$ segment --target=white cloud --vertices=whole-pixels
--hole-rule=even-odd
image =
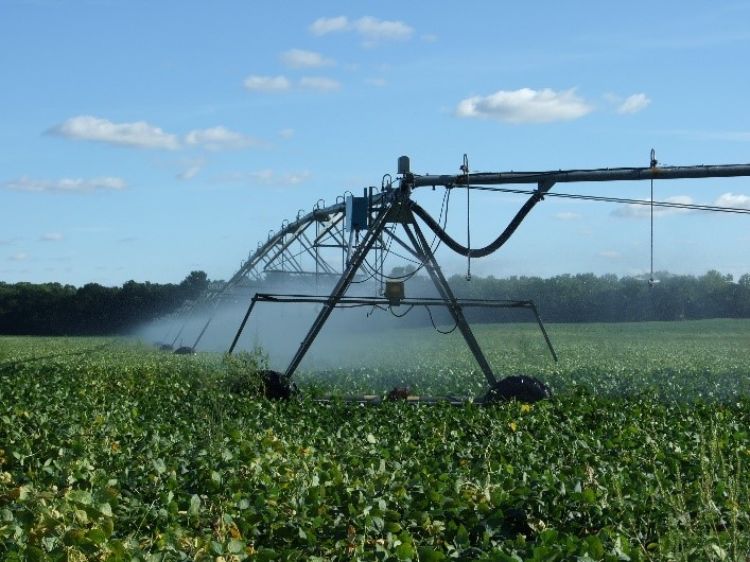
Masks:
[[[401,21],[395,20],[382,20],[369,16],[365,16],[355,21],[353,24],[354,29],[367,41],[372,42],[377,42],[385,40],[405,40],[410,38],[414,31],[410,26]]]
[[[51,129],[50,133],[72,139],[94,141],[123,146],[152,149],[179,149],[179,141],[175,135],[167,133],[160,128],[143,121],[128,123],[114,123],[108,120],[92,116],[83,115],[71,118]]]
[[[62,233],[56,232],[49,232],[51,233],[47,233],[43,234],[40,238],[40,241],[50,241],[48,242],[60,241],[64,239],[64,237]]]
[[[304,77],[300,79],[300,87],[322,91],[334,91],[340,89],[341,85],[339,82],[333,79],[322,77]]]
[[[349,20],[345,15],[331,18],[319,18],[309,26],[309,30],[313,35],[320,36],[333,32],[352,31],[360,35],[363,39],[366,46],[372,46],[382,41],[407,40],[412,37],[414,30],[410,25],[398,20],[383,20],[370,16],[365,16],[353,21]],[[426,36],[428,41],[434,36]]]
[[[192,130],[185,135],[185,144],[192,146],[200,146],[210,150],[232,149],[243,148],[251,146],[257,146],[262,143],[258,140],[240,133],[230,130],[222,126],[218,126],[209,128]]]
[[[294,68],[314,68],[334,65],[335,61],[316,52],[298,49],[291,49],[281,53],[280,58],[284,65]]]
[[[309,26],[309,30],[313,35],[320,36],[334,32],[347,30],[349,27],[349,19],[345,16],[338,16],[329,18],[323,17],[319,18]]]
[[[37,192],[89,192],[99,190],[115,191],[125,189],[127,185],[123,179],[116,177],[97,177],[89,179],[73,178],[65,178],[57,180],[37,180],[22,176],[20,179],[7,181],[0,185],[5,188],[18,191]]]
[[[434,34],[424,34],[421,36],[421,40],[426,43],[434,43],[438,41],[438,36]]]
[[[518,90],[508,91],[501,90],[488,96],[476,96],[464,99],[458,105],[456,113],[459,117],[468,117],[491,118],[511,123],[540,123],[578,119],[591,112],[594,108],[575,93],[575,88],[558,92],[549,89],[535,90],[528,88],[523,88]]]
[[[728,192],[721,195],[715,200],[714,205],[718,206],[750,209],[750,196]]]
[[[647,205],[628,204],[617,208],[610,215],[623,218],[628,218],[645,219],[650,218],[651,212],[651,207]],[[691,209],[678,208],[668,207],[654,207],[654,218],[659,218],[672,215],[685,214],[695,212]],[[689,196],[673,196],[665,199],[664,202],[693,205],[695,201]]]
[[[579,220],[583,217],[580,214],[572,212],[560,212],[555,215],[556,220],[567,221],[572,221]]]
[[[9,262],[10,261],[14,261],[18,262],[27,260],[29,256],[28,257],[28,253],[20,252],[8,257]]]
[[[290,128],[287,128],[283,129],[278,133],[280,137],[286,140],[288,140],[294,137],[295,131],[294,129]]]
[[[290,81],[284,76],[271,76],[249,75],[244,81],[244,86],[247,90],[270,93],[286,91],[290,89],[291,85]]]
[[[652,101],[643,93],[637,93],[628,97],[621,103],[617,109],[617,112],[621,114],[634,114],[646,108]]]

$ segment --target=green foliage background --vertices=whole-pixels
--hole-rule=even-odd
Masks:
[[[608,322],[728,318],[750,318],[750,274],[744,274],[735,281],[731,275],[710,271],[701,276],[673,275],[666,272],[657,272],[658,283],[651,288],[644,279],[593,274],[559,275],[550,278],[528,277],[512,277],[504,279],[475,277],[469,283],[461,276],[451,277],[450,282],[458,296],[466,298],[535,300],[546,322]],[[78,288],[57,283],[36,284],[26,283],[9,284],[0,282],[0,335],[102,335],[121,334],[172,313],[210,290],[221,290],[223,281],[209,282],[204,271],[192,271],[180,284],[159,284],[128,281],[120,287],[105,287],[92,282]],[[324,287],[311,283],[309,287],[301,287],[299,277],[283,273],[275,273],[272,281],[261,284],[249,282],[239,290],[238,301],[243,302],[254,292],[328,293]],[[525,322],[531,318],[527,310],[515,315],[493,309],[474,309],[465,312],[472,323]],[[408,282],[407,296],[434,294],[435,288],[426,276],[418,274]],[[427,326],[429,322],[427,316],[414,314],[404,318],[404,324]],[[404,274],[404,268],[396,268],[392,274]]]
[[[99,339],[0,338],[0,559],[7,560],[655,560],[744,560],[750,551],[750,401],[750,323],[744,321],[695,322],[550,328],[562,359],[557,365],[539,359],[538,341],[525,326],[483,326],[479,336],[492,342],[491,362],[510,372],[535,370],[556,389],[555,399],[529,406],[514,402],[487,407],[386,403],[376,407],[310,401],[271,402],[258,398],[260,355],[179,357],[125,342]],[[312,392],[381,389],[402,378],[420,392],[436,393],[481,388],[481,376],[449,337],[440,346],[425,337],[420,355],[413,355],[402,372],[394,355],[366,373],[331,369],[323,378],[303,373],[299,381]],[[393,341],[420,339],[420,330],[404,330]]]

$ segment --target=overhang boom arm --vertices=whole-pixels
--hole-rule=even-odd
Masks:
[[[536,172],[475,173],[452,175],[414,175],[412,187],[437,186],[492,185],[510,184],[592,182],[640,180],[750,176],[750,164],[732,164],[730,165],[713,165],[654,167],[633,167],[565,170]]]

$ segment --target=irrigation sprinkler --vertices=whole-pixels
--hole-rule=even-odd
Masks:
[[[650,166],[529,172],[471,173],[465,155],[459,174],[419,175],[412,172],[409,157],[399,157],[396,177],[385,174],[379,191],[374,187],[365,188],[362,196],[348,194],[327,207],[319,201],[310,213],[299,212],[295,220],[283,222],[280,230],[270,235],[221,289],[207,296],[205,300],[211,310],[193,346],[197,347],[215,315],[221,296],[239,288],[245,279],[261,280],[278,271],[293,277],[325,275],[336,282],[327,296],[257,293],[252,297],[246,313],[230,345],[229,352],[233,352],[256,305],[260,303],[317,304],[321,307],[286,369],[275,378],[275,383],[291,387],[295,372],[336,308],[358,306],[390,307],[395,305],[441,307],[447,310],[486,380],[487,392],[480,401],[514,398],[531,401],[549,396],[549,388],[530,376],[496,377],[464,314],[464,309],[474,307],[526,308],[532,311],[553,359],[557,356],[534,303],[530,301],[498,301],[457,298],[445,277],[424,232],[425,227],[445,246],[469,260],[482,258],[497,252],[513,235],[532,210],[547,197],[564,197],[582,200],[657,207],[674,207],[740,214],[750,213],[746,208],[682,203],[554,192],[554,186],[565,183],[659,180],[750,176],[750,164],[682,166],[659,167],[652,150]],[[416,190],[424,187],[444,187],[448,198],[452,189],[480,190],[528,195],[527,200],[494,241],[482,247],[461,244],[450,235],[441,224],[412,198]],[[405,257],[426,273],[440,296],[434,299],[406,299],[397,281],[382,272],[386,256],[397,255],[395,247],[406,253]],[[381,280],[381,295],[376,297],[352,297],[346,293],[358,276]],[[332,251],[341,254],[341,268],[331,256]],[[532,184],[532,189],[503,186]],[[471,223],[467,219],[467,237],[470,241]],[[304,259],[314,265],[306,268]]]

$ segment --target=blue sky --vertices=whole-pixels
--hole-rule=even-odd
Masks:
[[[178,282],[192,269],[203,269],[214,279],[228,278],[267,232],[322,198],[331,203],[342,192],[379,184],[384,173],[395,173],[397,156],[408,153],[416,173],[456,173],[466,152],[473,171],[539,170],[612,166],[646,166],[652,146],[664,165],[750,162],[750,118],[749,105],[750,5],[746,2],[356,2],[211,2],[23,1],[0,0],[0,63],[2,69],[0,147],[0,281],[122,284],[126,280]],[[648,271],[649,218],[627,207],[549,199],[537,207],[503,251],[472,264],[472,272],[500,276],[587,272],[637,274]],[[696,275],[713,268],[737,276],[750,271],[750,231],[747,216],[666,211],[657,215],[655,268]],[[656,198],[750,207],[750,179],[657,181]],[[521,203],[517,197],[475,193],[472,197],[472,243],[478,247],[495,238]],[[649,186],[645,182],[562,186],[565,191],[648,198]],[[463,241],[466,206],[463,194],[454,194],[449,231]],[[421,204],[437,212],[442,193],[425,190],[414,196]],[[465,260],[445,252],[439,256],[449,274],[464,271]]]

